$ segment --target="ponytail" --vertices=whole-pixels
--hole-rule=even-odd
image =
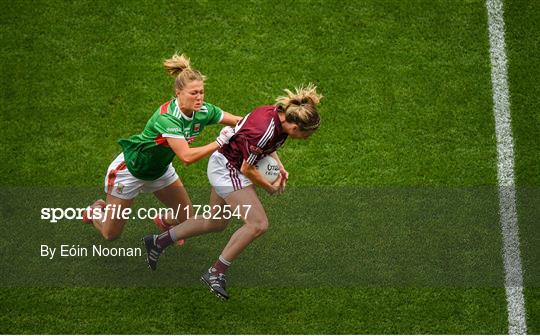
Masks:
[[[164,61],[163,65],[168,74],[175,78],[175,90],[182,90],[185,85],[190,82],[195,80],[199,80],[203,81],[207,78],[197,70],[192,69],[191,66],[190,59],[184,54],[178,55],[176,52],[171,58]]]
[[[320,126],[320,116],[317,110],[317,106],[322,98],[323,96],[316,92],[316,86],[311,83],[304,87],[303,86],[295,88],[295,93],[287,89],[284,90],[287,95],[278,97],[276,100],[276,106],[285,113],[286,121],[297,124],[302,131],[315,130]]]
[[[187,69],[191,69],[190,63],[190,59],[185,55],[183,54],[179,55],[175,53],[171,58],[164,61],[163,65],[168,73],[173,77],[177,77],[183,70]]]

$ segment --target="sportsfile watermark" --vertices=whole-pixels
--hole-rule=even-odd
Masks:
[[[54,223],[63,220],[80,220],[85,217],[94,220],[101,220],[105,218],[129,220],[129,219],[150,220],[167,216],[175,218],[184,217],[186,218],[213,219],[219,220],[224,219],[241,219],[247,217],[251,209],[251,205],[241,205],[235,206],[227,205],[197,205],[187,206],[178,205],[177,209],[171,208],[140,208],[135,211],[130,207],[123,207],[122,205],[108,204],[104,208],[98,207],[75,208],[71,207],[64,208],[56,207],[47,207],[41,208],[41,219]]]
[[[443,187],[423,188],[386,187],[382,188],[346,187],[290,187],[279,197],[267,195],[263,190],[258,194],[268,221],[268,230],[237,258],[233,266],[234,286],[275,288],[366,287],[504,288],[505,284],[500,227],[498,186],[458,188]],[[200,287],[199,274],[212,265],[236,230],[245,225],[244,221],[234,219],[223,231],[189,237],[183,246],[173,245],[162,255],[156,272],[147,270],[146,253],[142,238],[160,231],[151,220],[132,220],[139,217],[150,218],[168,212],[151,193],[139,195],[131,210],[109,207],[109,215],[129,217],[123,235],[114,241],[105,240],[93,226],[77,219],[102,192],[101,188],[47,187],[0,187],[0,208],[4,232],[1,244],[0,266],[4,272],[0,278],[0,287]],[[524,287],[540,288],[540,258],[536,242],[540,236],[538,221],[540,217],[540,188],[517,188],[519,197],[520,233],[523,238],[522,251],[529,261],[523,280]],[[209,200],[210,187],[193,188],[188,191],[194,204],[210,204],[190,207],[189,215],[222,218],[245,213],[247,209],[221,206],[212,210]],[[174,212],[185,216],[187,211],[184,204]],[[253,216],[256,204],[248,213]]]

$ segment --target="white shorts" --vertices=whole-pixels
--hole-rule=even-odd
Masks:
[[[151,181],[142,180],[135,177],[130,173],[125,164],[123,153],[120,153],[110,165],[105,178],[105,192],[121,199],[132,199],[142,192],[154,192],[162,189],[168,186],[174,182],[179,178],[172,164],[169,164],[167,171],[162,176],[155,180]]]
[[[216,151],[210,156],[208,163],[207,175],[211,185],[215,188],[217,194],[224,199],[233,192],[247,187],[253,183],[237,169],[230,164],[224,155]]]

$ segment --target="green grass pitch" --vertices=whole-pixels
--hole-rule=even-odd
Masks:
[[[1,52],[0,223],[4,229],[0,242],[0,334],[72,333],[93,334],[261,334],[378,334],[397,333],[503,334],[508,330],[497,206],[497,158],[492,105],[487,16],[484,0],[433,1],[184,1],[180,2],[82,1],[1,1],[0,2],[0,48]],[[140,131],[151,113],[172,95],[172,82],[160,65],[177,50],[189,54],[195,67],[207,75],[206,100],[242,116],[256,106],[271,103],[282,89],[314,81],[324,97],[321,107],[323,126],[308,142],[289,141],[279,153],[290,173],[291,199],[263,199],[269,210],[270,230],[238,259],[231,270],[231,300],[224,304],[191,280],[214,259],[231,232],[191,239],[184,250],[177,249],[165,257],[155,288],[143,262],[137,259],[124,264],[47,263],[38,256],[40,243],[101,242],[95,231],[71,221],[54,224],[39,220],[39,207],[56,202],[82,207],[98,196],[106,168],[119,150],[116,140]],[[539,40],[540,3],[533,0],[504,1],[522,258],[524,270],[528,333],[540,334],[540,232],[538,228],[540,189]],[[186,168],[174,163],[185,184],[194,190],[208,186],[205,160]],[[154,225],[143,220],[129,223],[120,241],[106,244],[134,245]],[[195,144],[205,144],[217,135],[218,127],[210,127]],[[305,190],[328,191],[310,199]],[[330,195],[335,202],[317,203]],[[316,274],[314,286],[305,282]],[[195,200],[206,202],[204,193]],[[127,279],[115,277],[121,271]]]

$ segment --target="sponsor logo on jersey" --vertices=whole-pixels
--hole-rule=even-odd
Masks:
[[[263,150],[260,148],[256,146],[252,145],[249,146],[249,151],[253,154],[259,155],[263,154]]]
[[[181,133],[182,131],[182,129],[178,128],[167,128],[167,132],[176,133]]]

